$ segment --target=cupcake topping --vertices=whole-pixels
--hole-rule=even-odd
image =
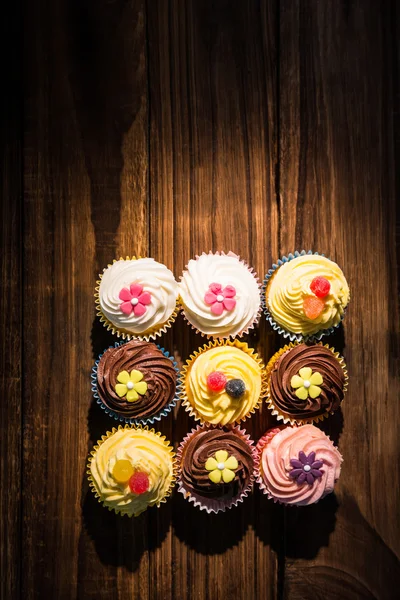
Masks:
[[[306,400],[309,396],[313,399],[317,398],[321,392],[321,388],[319,387],[323,382],[323,377],[317,370],[313,373],[311,367],[304,367],[299,370],[299,374],[291,377],[291,387],[296,390],[295,395],[302,400]]]
[[[214,392],[220,392],[224,390],[231,398],[239,398],[246,392],[246,387],[244,381],[240,379],[232,379],[228,380],[224,373],[220,371],[212,371],[207,377],[207,385],[210,390]]]
[[[222,391],[225,387],[227,380],[226,376],[220,371],[212,371],[207,377],[207,385],[209,389],[215,392]]]
[[[235,430],[228,430],[220,428],[203,428],[189,436],[183,447],[181,467],[181,484],[186,494],[201,499],[207,506],[210,499],[213,503],[219,500],[224,506],[226,501],[240,496],[250,486],[254,468],[254,464],[251,446],[242,435],[238,434]]]
[[[225,387],[227,394],[233,398],[239,398],[245,393],[246,389],[246,387],[244,381],[240,379],[232,379],[227,382],[227,383]]]
[[[313,450],[308,456],[301,450],[298,455],[298,459],[290,459],[290,465],[294,468],[287,474],[291,479],[295,479],[298,484],[301,485],[306,481],[310,485],[314,484],[315,479],[322,477],[323,473],[320,469],[323,464],[323,460],[315,460],[315,453]]]
[[[309,419],[335,411],[339,406],[344,396],[345,386],[345,371],[340,356],[327,347],[320,344],[311,345],[300,344],[287,350],[277,359],[272,368],[269,381],[269,395],[273,405],[278,412],[284,415],[298,420]]]
[[[300,427],[286,427],[276,434],[261,448],[259,468],[262,481],[269,496],[282,503],[303,506],[315,503],[325,496],[333,491],[336,482],[340,475],[342,458],[339,452],[327,435],[318,428],[312,425],[304,425]],[[303,485],[306,481],[309,485]]]
[[[148,491],[150,484],[148,474],[142,471],[137,471],[129,478],[129,486],[132,493],[137,494],[142,494]]]
[[[213,457],[208,458],[205,465],[205,469],[210,472],[208,476],[211,481],[216,484],[220,483],[222,478],[223,483],[229,483],[236,477],[234,472],[238,467],[238,461],[233,455],[229,456],[227,450],[218,450]]]
[[[124,487],[128,484],[132,493],[137,494],[141,494],[148,491],[150,484],[148,475],[146,472],[138,470],[135,471],[130,461],[126,459],[120,459],[115,462],[112,472],[113,479]]]
[[[97,367],[97,378],[96,382],[97,392],[102,404],[119,415],[128,418],[144,418],[155,415],[175,398],[177,373],[173,361],[162,352],[154,343],[137,340],[133,340],[117,347],[108,349],[102,356]],[[131,390],[126,386],[127,390],[119,388],[122,397],[116,392],[116,387],[120,382],[118,377],[123,371],[127,372],[138,371],[143,375],[143,379],[135,383],[131,381],[129,387],[133,384]],[[138,399],[134,401],[128,399],[126,394],[133,390],[138,394]],[[139,393],[145,388],[139,385],[144,383],[148,386],[145,394]]]
[[[316,295],[314,296],[305,295],[303,302],[303,309],[306,316],[311,320],[315,320],[323,313],[325,306],[324,298],[329,294],[331,286],[329,281],[324,277],[318,276],[313,278],[310,285],[310,290]]]
[[[236,306],[236,300],[234,299],[236,295],[236,289],[232,285],[228,285],[223,288],[221,284],[217,283],[211,283],[208,290],[204,296],[204,300],[206,304],[211,306],[211,312],[216,315],[221,315],[224,309],[231,312]]]
[[[139,399],[139,395],[143,395],[146,394],[148,387],[147,383],[143,379],[143,374],[141,371],[133,369],[129,375],[128,371],[121,371],[117,376],[118,383],[115,386],[115,391],[120,398],[125,397],[128,402],[135,402]]]
[[[260,293],[259,284],[256,276],[248,266],[234,253],[203,254],[189,261],[187,268],[183,274],[179,285],[181,298],[185,316],[192,326],[205,335],[223,338],[239,335],[246,331],[256,320],[260,309]]]
[[[130,479],[134,472],[133,468],[129,460],[125,459],[120,459],[115,462],[112,473],[113,477],[118,484],[126,484]]]
[[[102,274],[98,291],[98,315],[105,321],[107,326],[116,329],[120,334],[137,336],[152,334],[156,334],[160,329],[168,326],[175,315],[178,292],[178,285],[172,272],[164,265],[150,258],[142,258],[140,259],[121,259],[108,266]]]
[[[350,297],[349,287],[343,273],[336,263],[323,256],[308,254],[293,257],[282,264],[275,271],[271,271],[272,275],[266,289],[266,301],[268,310],[273,320],[284,329],[289,332],[306,336],[311,336],[321,331],[338,325],[343,316]]]
[[[141,428],[120,428],[112,433],[108,433],[94,450],[90,462],[91,487],[104,505],[121,513],[136,517],[150,506],[159,505],[170,492],[174,476],[174,456],[172,448],[161,434]],[[145,475],[149,481],[147,487]],[[143,493],[146,486],[148,493]]]
[[[309,319],[313,320],[317,319],[322,313],[324,309],[325,305],[324,301],[322,299],[315,296],[308,296],[308,295],[304,297],[303,304],[303,308],[305,316]]]
[[[133,312],[135,316],[142,316],[147,310],[146,306],[151,303],[151,294],[148,292],[143,292],[143,286],[137,283],[130,284],[130,288],[124,287],[119,293],[119,299],[123,300],[120,306],[121,311],[128,316]]]
[[[190,404],[201,419],[209,423],[223,425],[240,421],[258,405],[261,393],[262,381],[262,369],[257,356],[251,354],[246,344],[237,343],[237,345],[220,345],[203,351],[189,364],[184,377],[184,384],[188,405]],[[225,376],[225,384],[222,388],[224,381],[223,376]]]
[[[310,287],[311,291],[319,298],[323,298],[329,294],[331,286],[329,281],[324,277],[318,276],[313,278],[311,282]]]

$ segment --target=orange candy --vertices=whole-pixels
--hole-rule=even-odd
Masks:
[[[323,311],[325,305],[324,300],[316,296],[307,296],[304,298],[303,305],[304,313],[308,319],[313,320],[319,317]]]
[[[112,474],[116,482],[120,484],[125,484],[128,482],[134,471],[132,466],[129,460],[123,459],[119,459],[121,460],[117,460],[114,466]]]

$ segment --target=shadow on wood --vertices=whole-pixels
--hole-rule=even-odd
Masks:
[[[224,553],[228,549],[236,546],[243,537],[249,526],[251,512],[248,507],[252,499],[247,498],[235,508],[222,513],[214,514],[208,514],[185,500],[182,494],[176,492],[173,499],[173,509],[172,518],[175,534],[187,545],[204,555],[211,555]],[[234,518],[231,517],[234,509]]]

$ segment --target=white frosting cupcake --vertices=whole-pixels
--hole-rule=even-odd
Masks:
[[[260,307],[260,290],[258,280],[249,267],[235,253],[230,253],[203,254],[195,259],[190,260],[181,278],[179,290],[186,318],[195,329],[208,336],[227,338],[245,333],[258,319]]]
[[[151,258],[130,259],[120,259],[105,269],[99,283],[97,303],[99,308],[98,314],[108,327],[123,338],[132,336],[153,337],[165,329],[172,321],[175,315],[178,292],[178,285],[172,272],[164,265]]]

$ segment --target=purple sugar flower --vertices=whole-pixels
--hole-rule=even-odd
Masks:
[[[308,456],[302,451],[300,451],[297,459],[290,459],[290,463],[293,468],[289,473],[289,477],[296,480],[297,484],[303,484],[306,480],[309,485],[313,484],[316,478],[322,477],[323,471],[320,470],[323,464],[323,460],[315,460],[315,452],[311,452]]]

